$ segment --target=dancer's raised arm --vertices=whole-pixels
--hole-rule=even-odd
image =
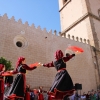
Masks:
[[[67,62],[68,61],[75,56],[75,54],[69,55],[71,54],[66,54],[66,57],[63,57],[64,62]]]
[[[39,66],[33,66],[31,67],[25,64],[24,63],[22,67],[27,70],[33,70],[37,68]]]

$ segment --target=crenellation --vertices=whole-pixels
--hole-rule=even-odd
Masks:
[[[61,36],[61,32],[57,33],[60,35],[58,36]]]
[[[90,44],[89,38],[87,41],[88,44]]]
[[[68,35],[68,39],[73,40],[75,41],[84,43],[88,44],[90,43],[86,42],[90,40],[83,39],[79,37],[71,36],[69,33]]]
[[[1,17],[4,21],[5,19],[12,21],[13,24],[15,24],[15,22],[20,25],[24,25],[23,28],[25,26],[26,27],[30,27],[32,30],[35,29],[45,33],[48,33],[52,34],[52,30],[51,30],[48,32],[46,28],[45,28],[42,30],[40,26],[37,27],[33,24],[29,26],[29,24],[27,20],[24,24],[23,23],[21,19],[20,19],[17,21],[16,21],[14,16],[13,15],[9,20],[7,15],[8,14],[5,14],[2,16]]]
[[[72,36],[73,41],[74,40],[74,36]]]
[[[70,39],[70,34],[68,34],[68,38]]]
[[[54,35],[57,35],[57,31],[55,29],[54,31]]]
[[[31,28],[32,30],[36,29],[38,32],[38,30],[42,32],[43,33],[47,33],[53,34],[57,36],[61,36],[62,38],[61,33],[60,31],[57,35],[57,31],[55,29],[53,33],[52,32],[52,30],[49,31],[49,33],[45,27],[43,30],[42,30],[40,26],[36,27],[35,26],[33,23],[30,27],[27,20],[24,24],[23,24],[21,19],[20,19],[17,21],[16,22],[14,16],[13,15],[10,19],[13,23],[15,22],[19,23],[17,24],[21,24]],[[80,38],[80,39],[79,41],[79,37],[72,36],[71,37],[69,33],[68,36],[66,38],[68,37],[70,40],[74,40],[80,42],[89,43],[89,41],[85,39]],[[8,19],[9,21],[7,14],[4,14],[2,18],[4,19]],[[83,41],[82,42],[82,40],[83,40]]]
[[[80,38],[80,42],[82,42],[82,38]]]
[[[48,33],[46,28],[44,28],[43,31],[44,33]]]
[[[48,30],[50,31],[47,33],[52,34],[52,30]]]
[[[6,12],[3,16],[4,19],[8,19],[7,13]]]
[[[84,39],[84,43],[86,43],[86,39]]]
[[[9,19],[14,22],[15,22],[15,17],[13,16]]]
[[[27,20],[24,25],[28,27],[29,25]]]
[[[19,24],[23,24],[21,19],[19,19],[18,22]]]
[[[35,25],[33,24],[30,26],[33,30],[35,28],[36,29]]]
[[[80,38],[76,37],[76,41],[79,41],[79,39]]]
[[[36,28],[41,31],[42,31],[41,27],[39,26]]]

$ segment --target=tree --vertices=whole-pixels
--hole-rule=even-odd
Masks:
[[[4,57],[1,57],[0,59],[0,63],[4,65],[5,65],[5,71],[9,70],[13,70],[14,68],[13,69],[11,61],[6,60]]]

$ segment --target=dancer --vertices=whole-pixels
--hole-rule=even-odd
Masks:
[[[4,71],[3,72],[4,68],[4,65],[2,64],[0,64],[0,100],[3,100],[4,88],[4,82],[2,74]]]
[[[13,74],[17,73],[17,75],[9,90],[5,93],[5,97],[8,98],[10,98],[10,99],[11,100],[11,98],[16,98],[20,98],[17,100],[24,100],[24,96],[26,91],[26,80],[25,76],[26,70],[33,70],[39,66],[39,62],[37,66],[36,66],[31,67],[33,66],[29,67],[27,64],[26,66],[25,59],[24,57],[19,57],[17,64],[16,70],[12,72],[9,72]],[[4,99],[7,100],[8,100],[8,99]],[[13,99],[14,100],[16,99]]]
[[[75,56],[75,54],[69,55],[71,54],[66,54],[66,57],[63,57],[63,52],[61,50],[57,50],[55,54],[55,61],[53,62],[52,60],[52,62],[47,64],[43,64],[44,67],[55,67],[57,71],[57,74],[56,74],[54,82],[52,86],[49,91],[49,94],[55,96],[56,100],[58,97],[58,99],[62,99],[67,97],[73,94],[74,89],[73,86],[74,88],[72,80],[66,69],[66,62],[71,59],[71,58]]]

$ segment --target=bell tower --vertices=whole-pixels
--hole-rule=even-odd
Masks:
[[[96,45],[100,46],[99,43],[100,45],[99,41],[100,43],[99,39],[100,35],[100,27],[99,29],[100,25],[100,0],[59,0],[59,11],[60,15],[61,29],[61,36],[66,37],[68,37],[68,35],[72,36],[81,38],[85,39],[89,39],[92,46],[96,46]]]
[[[61,36],[63,37],[67,37],[65,38],[70,37],[71,39],[74,35],[74,40],[80,39],[79,40],[79,42],[81,38],[84,39],[88,40],[90,41],[90,45],[91,49],[93,46],[92,52],[93,50],[94,55],[93,56],[93,61],[97,62],[96,63],[96,67],[98,71],[99,81],[99,86],[100,84],[100,0],[59,0],[59,11],[60,15],[61,29]]]

